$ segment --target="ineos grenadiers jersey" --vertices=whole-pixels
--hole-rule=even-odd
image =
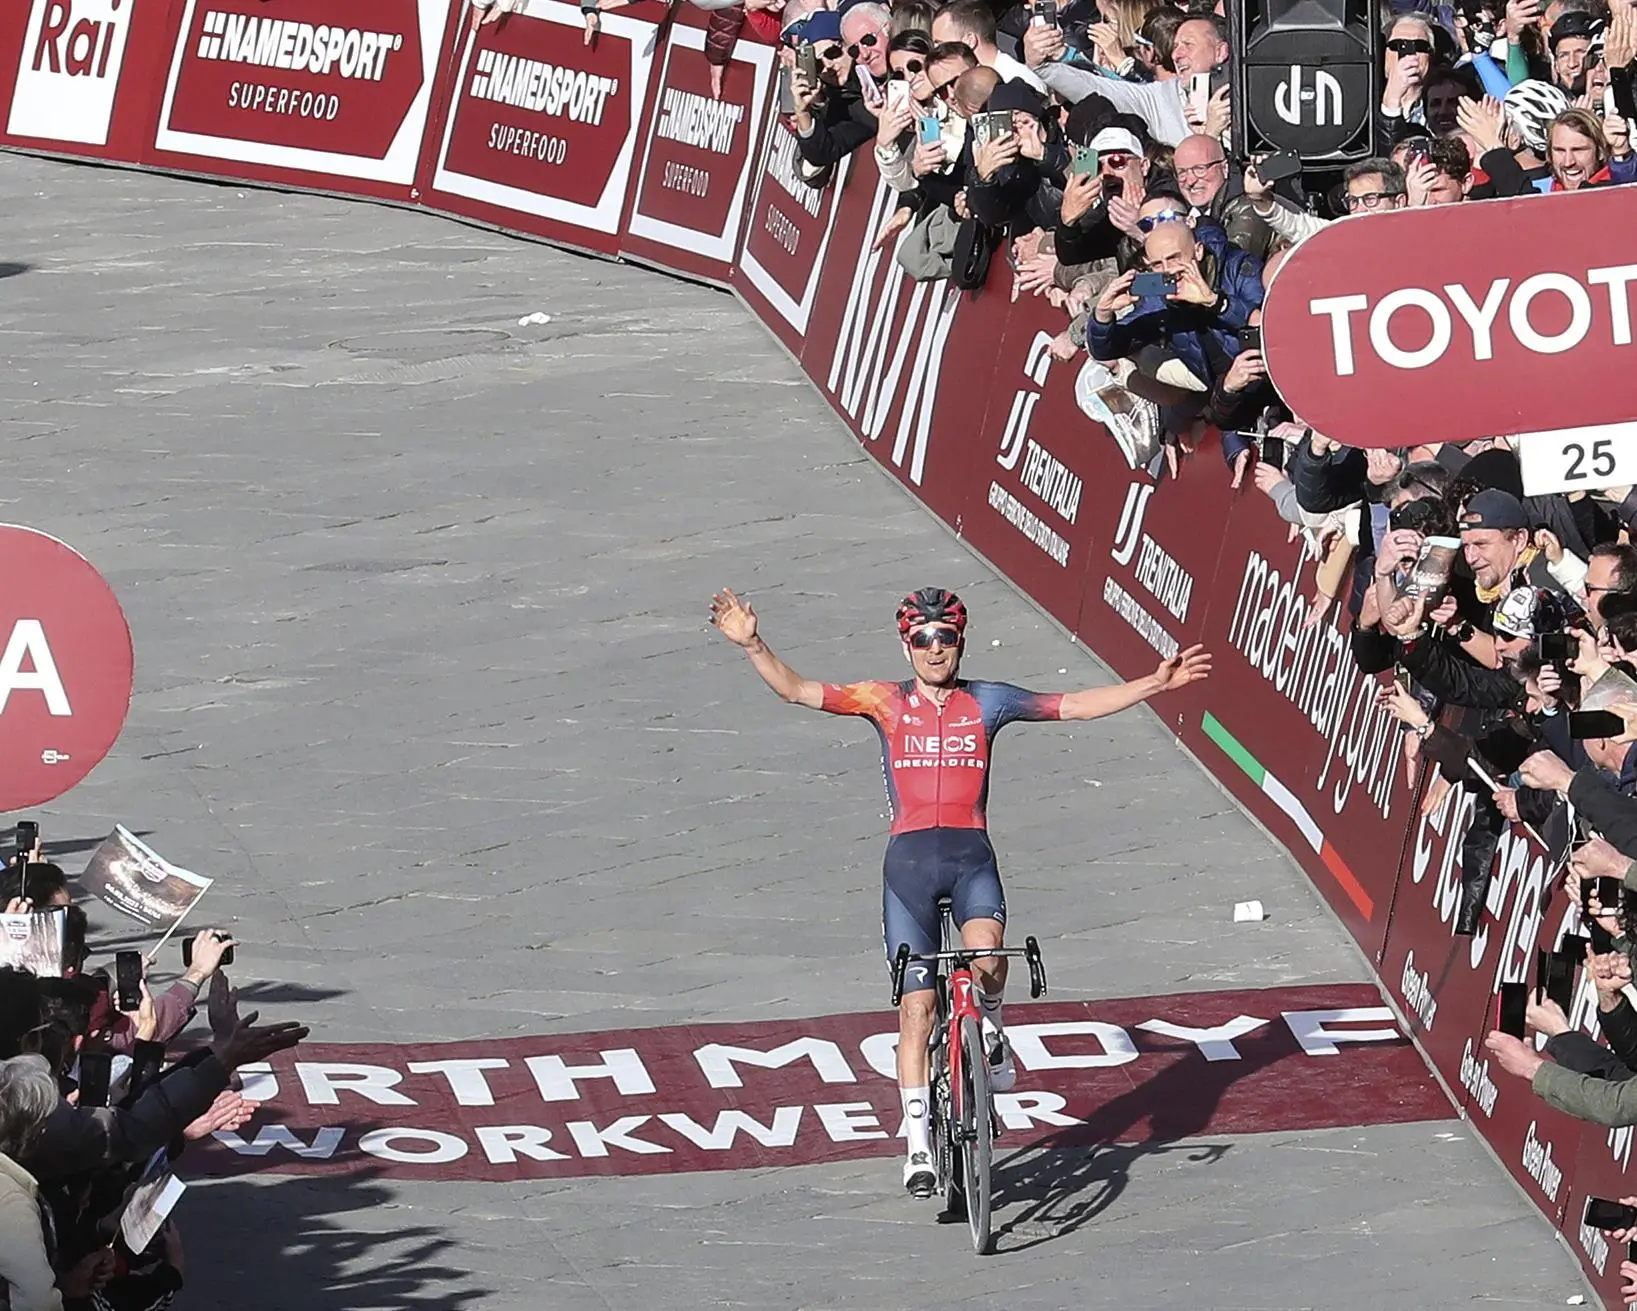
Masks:
[[[913,679],[902,683],[872,682],[823,686],[823,711],[869,718],[874,723],[882,742],[884,778],[891,807],[893,834],[935,828],[985,829],[990,743],[1000,728],[1013,721],[1050,721],[1059,719],[1060,695],[1036,693],[1006,683],[962,680],[941,708],[919,694]]]

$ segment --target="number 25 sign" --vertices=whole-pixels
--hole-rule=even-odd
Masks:
[[[1586,428],[1524,434],[1519,446],[1525,494],[1534,495],[1637,484],[1637,422]]]

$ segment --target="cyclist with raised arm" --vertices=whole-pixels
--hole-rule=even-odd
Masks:
[[[804,678],[778,658],[760,637],[752,606],[726,588],[712,599],[712,624],[743,649],[763,681],[785,701],[832,713],[870,718],[880,735],[892,823],[884,864],[883,931],[888,962],[903,943],[914,953],[934,953],[940,945],[939,897],[949,896],[964,948],[1001,948],[1007,914],[996,859],[985,828],[991,740],[1010,721],[1094,720],[1209,676],[1210,656],[1196,645],[1162,662],[1153,674],[1127,683],[1060,694],[1041,694],[999,682],[963,680],[958,675],[968,615],[962,600],[942,588],[925,588],[904,599],[897,612],[897,629],[914,676],[902,682],[821,683]],[[904,1185],[916,1197],[929,1197],[937,1184],[929,1137],[930,1092],[927,1047],[935,1012],[931,971],[922,963],[907,970],[900,1007],[897,1067],[907,1142]],[[994,1091],[1006,1091],[1015,1082],[1015,1065],[1001,1018],[1007,959],[993,956],[973,962]]]

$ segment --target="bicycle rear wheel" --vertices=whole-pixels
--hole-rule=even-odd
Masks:
[[[961,1086],[957,1099],[966,1210],[975,1253],[988,1254],[991,1241],[991,1172],[993,1129],[988,1060],[983,1044],[981,1029],[976,1019],[966,1015],[960,1025],[961,1057]]]

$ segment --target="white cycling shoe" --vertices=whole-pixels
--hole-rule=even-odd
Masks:
[[[936,1188],[937,1178],[929,1151],[911,1152],[905,1163],[903,1174],[905,1188],[914,1197],[918,1199],[930,1198]]]
[[[1014,1087],[1016,1079],[1016,1066],[1010,1042],[1004,1031],[991,1030],[987,1037],[990,1086],[993,1092],[1008,1092]]]

